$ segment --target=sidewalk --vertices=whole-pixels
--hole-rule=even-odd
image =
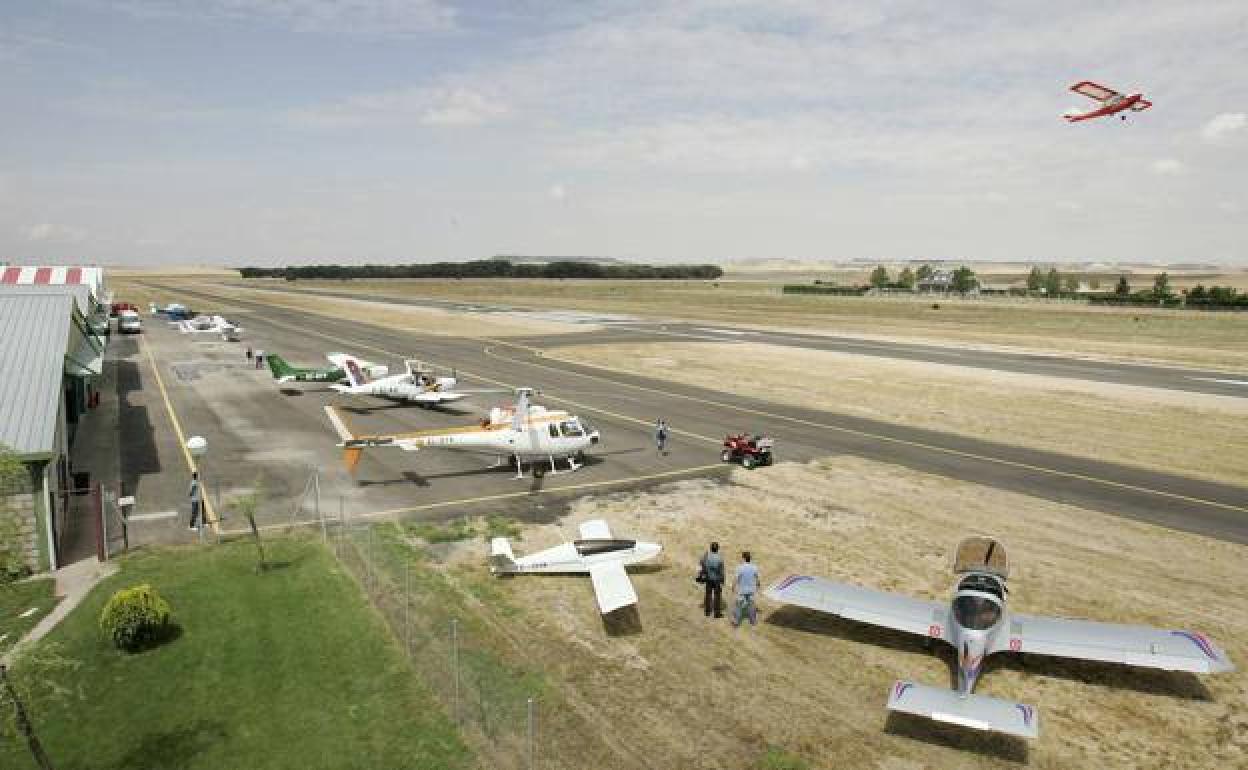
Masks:
[[[116,573],[119,567],[113,562],[101,563],[93,557],[79,561],[53,573],[56,583],[56,595],[63,597],[56,607],[47,615],[1,658],[0,662],[8,665],[15,653],[26,645],[38,641],[51,631],[64,618],[70,613],[101,580]]]

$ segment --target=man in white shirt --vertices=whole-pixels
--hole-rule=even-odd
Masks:
[[[748,550],[742,553],[743,563],[737,567],[733,583],[733,589],[737,596],[734,609],[733,626],[739,626],[743,616],[748,615],[751,626],[756,625],[757,615],[757,609],[754,599],[760,583],[760,576],[757,568],[751,561],[751,554]]]

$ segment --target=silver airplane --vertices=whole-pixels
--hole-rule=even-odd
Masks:
[[[950,603],[908,597],[804,575],[790,575],[764,592],[773,600],[844,617],[848,619],[925,636],[948,643],[958,651],[958,685],[955,691],[905,680],[893,683],[886,708],[953,724],[1031,738],[1039,736],[1039,718],[1033,706],[971,693],[987,656],[999,652],[1023,653],[1116,663],[1175,671],[1214,673],[1233,671],[1235,667],[1214,641],[1199,632],[1036,616],[1012,612],[1006,605],[1009,566],[1004,547],[993,538],[971,537],[959,544],[953,566],[958,580]]]

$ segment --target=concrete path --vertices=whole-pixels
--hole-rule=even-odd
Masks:
[[[58,605],[34,627],[0,659],[5,665],[9,664],[13,655],[21,648],[42,638],[47,634],[72,611],[101,580],[116,573],[118,568],[114,562],[101,563],[96,558],[88,558],[53,572],[56,583],[56,594],[62,598]]]

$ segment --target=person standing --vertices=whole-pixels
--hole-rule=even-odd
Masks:
[[[708,551],[702,556],[700,562],[701,572],[704,579],[705,594],[704,599],[704,612],[707,617],[722,618],[722,589],[725,577],[725,567],[722,555],[719,552],[719,542],[711,542]]]
[[[261,349],[256,349],[254,356],[255,358],[255,368],[259,369],[263,368],[265,352]]]
[[[734,627],[740,626],[743,616],[747,615],[752,626],[756,625],[757,613],[755,598],[759,585],[760,579],[758,569],[752,562],[752,557],[750,551],[744,551],[742,555],[743,563],[737,567],[733,583],[733,588],[736,598],[733,622]]]
[[[656,424],[656,442],[658,451],[664,452],[669,433],[669,426],[663,418],[659,418]]]
[[[199,480],[198,471],[193,471],[188,493],[191,507],[191,515],[189,527],[190,530],[198,530],[200,526],[200,520],[202,505],[202,488]]]
[[[250,345],[247,345],[245,353],[248,364],[251,364],[253,361],[253,353],[252,349]]]

